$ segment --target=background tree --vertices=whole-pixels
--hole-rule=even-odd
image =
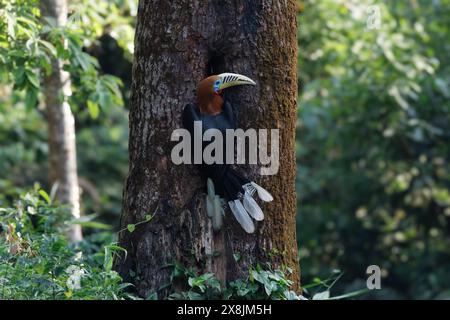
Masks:
[[[71,94],[71,84],[70,75],[67,71],[63,69],[64,61],[56,57],[51,58],[51,72],[43,78],[43,87],[45,99],[48,128],[49,159],[50,163],[49,168],[50,183],[55,186],[57,192],[57,196],[60,202],[67,205],[73,218],[80,219],[80,192],[78,182],[76,151],[75,122],[70,106],[68,102],[68,98]],[[66,24],[68,15],[68,9],[66,0],[40,0],[41,18],[48,21],[57,27],[61,27]],[[70,229],[68,236],[72,242],[79,242],[82,238],[82,232],[80,224],[73,224]]]
[[[140,295],[147,296],[170,281],[170,269],[166,265],[176,263],[215,273],[223,282],[246,277],[249,268],[266,261],[278,266],[283,265],[292,269],[291,277],[297,286],[299,279],[295,227],[296,202],[294,184],[295,172],[294,139],[296,116],[296,8],[294,0],[282,3],[267,1],[226,1],[204,4],[187,1],[158,1],[154,2],[140,1],[136,28],[135,51],[130,116],[130,169],[125,191],[124,208],[121,226],[126,230],[119,233],[119,244],[129,251],[125,259],[116,259],[116,268],[125,279],[133,283]],[[246,235],[228,212],[225,220],[223,232],[215,234],[203,208],[203,189],[205,182],[199,179],[198,174],[192,166],[175,166],[170,159],[172,144],[169,139],[173,130],[181,126],[180,116],[185,104],[195,101],[195,89],[198,82],[209,74],[215,74],[226,71],[240,73],[250,77],[258,83],[257,88],[229,92],[228,98],[235,107],[241,128],[280,128],[280,170],[276,176],[260,177],[258,166],[245,168],[250,175],[272,193],[274,201],[264,207],[266,218],[253,235]],[[150,223],[136,224],[147,220],[149,215],[155,215]],[[169,290],[160,290],[159,297],[165,297]]]
[[[6,138],[1,149],[3,172],[10,172],[11,176],[2,183],[1,197],[5,199],[19,192],[21,185],[33,183],[29,180],[40,181],[50,190],[54,186],[59,200],[66,205],[72,216],[71,223],[66,222],[70,238],[75,242],[81,240],[79,190],[77,175],[77,162],[75,148],[75,125],[72,110],[76,112],[79,120],[85,120],[87,116],[94,120],[98,117],[101,109],[105,114],[110,114],[115,105],[122,105],[122,95],[119,89],[120,80],[110,75],[100,75],[98,60],[85,52],[83,45],[92,44],[103,32],[103,26],[109,24],[109,30],[115,31],[117,25],[101,19],[102,15],[114,18],[109,12],[114,11],[115,5],[105,2],[100,5],[94,4],[87,0],[72,1],[72,7],[68,9],[66,1],[13,0],[6,3],[0,2],[1,27],[0,46],[0,78],[6,103],[1,104],[3,116],[2,123]],[[131,38],[129,26],[121,29],[122,42],[128,44],[125,40]],[[43,124],[41,110],[40,99],[46,107],[45,116],[47,126]],[[22,130],[16,126],[16,119],[24,119]],[[125,18],[118,18],[114,21],[120,25]],[[44,158],[49,158],[48,164],[41,163]],[[23,138],[26,144],[19,142]],[[48,149],[42,145],[48,143]],[[46,135],[40,131],[48,131]],[[18,167],[13,163],[21,163]],[[49,172],[46,178],[44,172]]]

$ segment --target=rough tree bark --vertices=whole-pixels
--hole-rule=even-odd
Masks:
[[[170,269],[165,265],[175,262],[197,267],[200,272],[213,271],[223,282],[248,276],[248,268],[258,262],[269,261],[273,266],[286,265],[294,270],[291,277],[299,289],[299,272],[295,223],[296,205],[295,184],[295,158],[294,154],[297,86],[296,62],[297,53],[295,1],[250,0],[192,1],[140,0],[136,33],[130,117],[130,166],[124,194],[124,205],[121,223],[122,228],[145,219],[145,215],[155,213],[154,219],[149,223],[140,224],[134,232],[122,231],[119,236],[120,245],[128,250],[127,258],[115,259],[115,267],[126,280],[135,284],[138,294],[145,296],[156,290],[160,298],[167,297],[168,289],[158,289],[169,282]],[[246,234],[228,210],[224,223],[225,227],[220,233],[214,233],[203,207],[205,182],[200,180],[194,167],[189,165],[173,165],[170,156],[173,145],[170,141],[171,132],[181,126],[181,112],[187,103],[196,101],[195,90],[198,82],[209,74],[216,74],[222,72],[233,72],[246,75],[256,81],[257,86],[228,89],[227,97],[234,107],[241,128],[280,128],[280,170],[275,176],[259,176],[259,166],[240,166],[250,177],[272,193],[275,201],[264,205],[265,220],[257,225],[257,231],[251,235]],[[232,255],[237,253],[241,256],[238,262]]]
[[[71,95],[71,85],[69,73],[63,70],[63,62],[59,59],[52,59],[52,71],[50,75],[44,77],[43,83],[48,127],[49,161],[50,170],[49,177],[51,184],[57,186],[57,197],[60,202],[67,205],[73,217],[80,218],[79,189],[77,172],[76,153],[75,128],[74,117],[66,98]],[[53,20],[57,26],[64,26],[67,20],[67,4],[66,0],[40,0],[41,17]],[[80,225],[73,225],[68,232],[69,241],[76,242],[82,240],[82,234]]]

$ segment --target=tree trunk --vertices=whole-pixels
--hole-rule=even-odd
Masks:
[[[140,0],[136,33],[130,117],[130,167],[124,195],[124,205],[121,223],[122,227],[145,220],[145,215],[156,213],[152,222],[138,225],[135,232],[121,231],[118,242],[129,251],[126,259],[116,259],[115,267],[126,281],[133,282],[141,297],[157,291],[160,298],[167,297],[168,289],[158,289],[169,282],[170,269],[167,264],[178,262],[190,267],[194,266],[201,272],[213,272],[224,282],[248,276],[248,268],[259,262],[270,262],[274,267],[282,265],[291,267],[295,288],[299,288],[299,272],[295,225],[296,205],[295,182],[295,138],[297,79],[296,5],[294,0],[280,1],[262,0],[258,1],[240,0],[209,1],[150,1]],[[217,74],[222,72],[234,72],[248,76],[257,82],[257,86],[238,89],[228,89],[227,97],[235,109],[239,128],[253,128],[280,129],[280,166],[278,174],[271,176],[259,176],[259,166],[240,166],[250,178],[263,186],[274,196],[274,201],[263,206],[265,220],[258,224],[255,234],[246,234],[238,224],[231,213],[227,211],[222,232],[214,233],[203,207],[205,185],[192,165],[173,165],[170,156],[173,145],[170,141],[172,131],[181,127],[181,113],[187,103],[196,101],[195,90],[198,82],[210,74]],[[234,254],[239,254],[238,262]]]
[[[60,202],[68,206],[73,218],[80,218],[79,192],[76,157],[75,123],[73,114],[67,101],[67,97],[71,95],[71,87],[70,76],[67,72],[63,70],[63,61],[56,59],[52,59],[52,71],[50,75],[44,77],[43,83],[46,108],[46,113],[48,126],[49,160],[50,169],[49,176],[51,184],[57,186],[57,197]],[[67,20],[67,5],[66,0],[41,0],[40,3],[41,14],[42,18],[48,18],[53,20],[57,26],[63,26]],[[75,225],[70,228],[68,235],[69,241],[76,242],[82,240],[81,226]]]

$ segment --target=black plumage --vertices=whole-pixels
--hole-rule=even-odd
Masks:
[[[215,186],[215,190],[220,197],[230,201],[238,199],[239,194],[244,194],[243,185],[250,183],[250,181],[235,171],[230,165],[225,163],[225,155],[227,154],[226,143],[223,143],[223,152],[224,158],[222,164],[207,164],[203,162],[197,166],[204,179],[211,178]],[[183,111],[183,125],[190,133],[192,138],[194,135],[194,121],[202,121],[202,134],[209,129],[217,129],[221,131],[223,137],[226,137],[226,129],[236,129],[235,121],[232,108],[229,102],[225,101],[222,112],[216,115],[207,115],[201,113],[197,105],[193,104],[188,104]],[[202,141],[202,152],[208,144],[212,143],[212,141]]]
[[[236,129],[236,122],[231,104],[222,98],[222,90],[232,86],[248,84],[255,85],[254,81],[242,75],[230,73],[226,73],[218,75],[211,76],[201,81],[197,89],[197,104],[189,104],[184,107],[182,118],[184,127],[190,132],[191,138],[195,137],[194,123],[198,120],[202,124],[202,136],[209,129],[216,129],[221,132],[223,144],[221,145],[223,158],[220,163],[206,163],[203,159],[203,152],[207,146],[215,141],[202,141],[201,156],[202,162],[196,165],[201,175],[207,182],[206,212],[212,220],[213,228],[217,230],[221,229],[226,203],[237,220],[246,232],[253,233],[255,228],[252,218],[257,221],[264,220],[264,215],[261,209],[252,196],[256,192],[263,201],[272,201],[272,197],[267,191],[232,168],[231,164],[226,164],[226,154],[235,150],[227,150],[226,135],[226,129]],[[196,140],[191,146],[194,153],[194,145],[201,142]]]

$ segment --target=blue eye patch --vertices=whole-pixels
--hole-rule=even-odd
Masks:
[[[221,84],[221,80],[216,80],[214,83],[213,87],[214,91],[214,92],[218,92]]]

